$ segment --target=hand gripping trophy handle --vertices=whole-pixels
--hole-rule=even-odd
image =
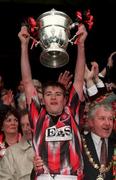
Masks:
[[[78,35],[76,33],[72,38],[67,41],[73,45],[75,40],[76,40],[76,39]],[[75,28],[75,27],[79,25],[79,23],[77,22],[73,23],[70,25],[70,30]]]

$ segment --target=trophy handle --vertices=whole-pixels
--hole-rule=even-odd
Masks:
[[[72,46],[73,45],[78,35],[76,33],[72,38],[68,40],[69,44],[70,42]]]
[[[72,38],[67,41],[73,45],[75,40],[76,40],[77,36],[76,33]],[[79,23],[77,22],[75,22],[70,25],[70,30],[75,28],[75,27],[79,25]]]

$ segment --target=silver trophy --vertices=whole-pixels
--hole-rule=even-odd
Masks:
[[[69,56],[67,52],[66,51],[68,44],[72,40],[69,40],[70,35],[70,31],[74,24],[71,19],[68,15],[60,11],[55,11],[57,10],[53,9],[50,11],[46,12],[42,14],[37,18],[38,34],[39,39],[39,43],[43,50],[40,55],[40,62],[45,66],[51,68],[56,68],[61,67],[65,65],[69,62]]]

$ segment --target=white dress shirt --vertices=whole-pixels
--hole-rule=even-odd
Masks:
[[[100,159],[101,148],[102,142],[101,137],[100,137],[92,132],[91,134],[95,147],[98,157],[99,161]],[[108,140],[106,137],[105,139],[107,150],[108,150]],[[109,151],[107,151],[107,152],[108,152]]]

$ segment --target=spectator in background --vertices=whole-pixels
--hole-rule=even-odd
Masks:
[[[114,89],[110,88],[112,89],[107,89],[106,81],[105,81],[103,77],[101,78],[102,75],[101,74],[103,73],[105,77],[106,72],[106,68],[102,69],[104,70],[100,72],[102,73],[99,73],[99,66],[97,62],[93,61],[92,63],[91,61],[91,69],[88,68],[86,64],[85,73],[85,78],[86,100],[87,101],[86,103],[84,117],[82,118],[83,124],[82,130],[84,130],[84,128],[89,129],[87,123],[86,108],[88,105],[89,104],[93,105],[97,104],[101,102],[108,103],[113,106],[116,100],[116,96],[112,90]],[[108,60],[108,66],[111,68],[113,64],[112,60],[112,56],[115,55],[116,52],[115,52],[111,54]]]
[[[0,108],[0,157],[1,159],[4,155],[7,147],[8,147],[20,141],[21,137],[21,133],[19,133],[19,115],[16,109],[15,110],[12,106],[2,105]]]
[[[90,180],[100,179],[109,180],[113,180],[112,163],[112,158],[114,151],[114,146],[115,142],[111,141],[113,140],[109,138],[112,132],[113,126],[113,118],[114,114],[112,109],[110,105],[101,103],[89,108],[88,117],[88,123],[90,128],[90,132],[82,137],[83,143],[83,148],[84,168],[84,180]],[[104,150],[104,155],[101,153],[102,139],[104,139],[106,144],[106,152]],[[106,153],[106,157],[104,157],[104,162],[102,161],[101,156],[103,157],[105,154]]]
[[[27,108],[27,104],[26,99],[24,86],[22,81],[20,81],[20,83],[17,89],[16,96],[15,96],[17,108],[18,108],[19,112],[22,111],[22,110]],[[39,100],[42,101],[42,85],[40,81],[36,79],[33,79],[33,82],[36,89],[38,93]]]
[[[34,155],[34,151],[32,147],[32,133],[29,121],[28,113],[27,110],[23,110],[20,115],[21,115],[20,121],[22,133],[23,135],[19,143],[16,144],[7,148],[5,155],[0,162],[0,180],[30,180],[30,174],[32,170],[33,166],[33,162],[32,162]]]

